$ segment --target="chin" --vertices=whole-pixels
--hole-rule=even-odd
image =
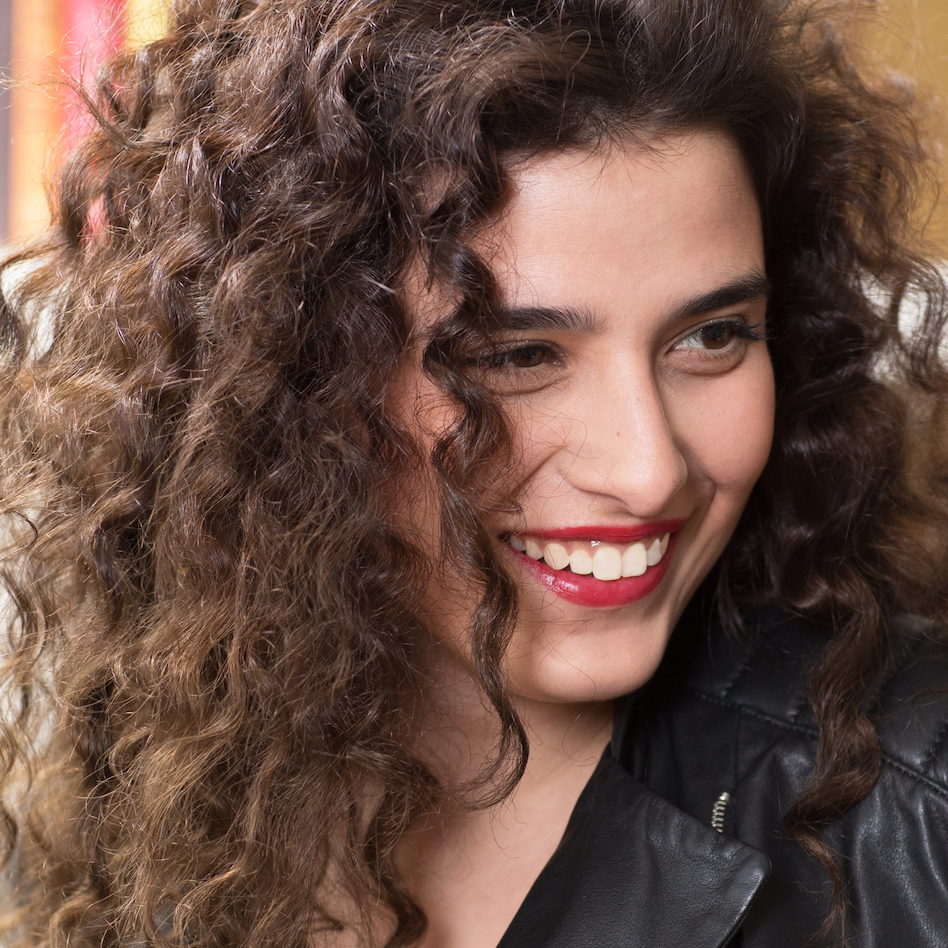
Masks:
[[[595,635],[586,630],[575,630],[527,654],[511,655],[508,665],[512,689],[525,701],[566,704],[610,701],[636,690],[645,684],[658,668],[671,634],[673,624],[662,622],[645,627],[629,621],[619,642],[614,635]]]

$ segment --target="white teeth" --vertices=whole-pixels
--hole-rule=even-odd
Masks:
[[[601,580],[614,580],[620,578],[622,574],[622,555],[616,547],[605,545],[601,545],[596,549],[592,558],[592,571],[595,578]]]
[[[593,560],[591,555],[584,549],[578,548],[570,555],[569,564],[572,572],[582,575],[586,575],[592,573],[593,569]]]
[[[647,562],[648,566],[654,566],[662,559],[661,539],[660,538],[656,538],[647,550]]]
[[[631,545],[625,552],[622,557],[622,577],[640,576],[644,574],[648,566],[646,550],[643,543],[638,542]]]
[[[525,554],[535,560],[541,559],[543,555],[543,549],[534,541],[529,538],[525,540]]]
[[[585,575],[591,574],[597,579],[607,581],[643,575],[649,567],[655,566],[661,561],[668,549],[670,534],[653,538],[646,547],[645,541],[636,542],[623,549],[619,546],[593,541],[591,551],[589,541],[581,541],[571,550],[574,540],[566,543],[550,542],[543,545],[531,538],[509,533],[506,540],[512,548],[536,560],[543,560],[551,568],[559,571],[569,567],[574,574]]]
[[[548,566],[556,570],[562,570],[570,565],[570,556],[565,547],[557,543],[548,543],[545,548],[543,557]]]

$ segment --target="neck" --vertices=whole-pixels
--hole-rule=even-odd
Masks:
[[[501,723],[495,709],[489,706],[471,672],[450,661],[439,667],[429,692],[428,708],[424,715],[419,750],[447,789],[458,789],[476,779],[493,758],[501,732]],[[543,783],[575,768],[593,768],[609,741],[612,730],[612,701],[561,703],[516,697],[514,708],[525,728],[529,744],[529,759],[521,786],[525,783]]]
[[[529,738],[530,755],[524,779],[540,784],[555,779],[565,771],[574,771],[578,768],[589,771],[595,767],[611,737],[613,709],[611,701],[579,704],[547,704],[522,701],[518,708]]]
[[[439,680],[419,749],[449,792],[449,800],[440,811],[418,820],[400,847],[400,864],[411,887],[429,917],[429,928],[421,948],[476,948],[497,943],[544,865],[556,849],[576,802],[594,770],[612,733],[612,703],[560,704],[519,699],[516,708],[526,728],[531,752],[523,778],[508,797],[488,808],[470,806],[472,795],[463,792],[492,759],[501,727],[495,711],[487,707],[471,675],[458,668]]]

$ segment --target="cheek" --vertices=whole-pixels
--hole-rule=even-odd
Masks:
[[[773,434],[775,401],[773,375],[769,358],[761,348],[761,355],[754,358],[753,362],[732,376],[723,378],[686,412],[680,429],[686,432],[683,440],[687,446],[689,466],[692,473],[712,486],[716,496],[732,501],[738,508],[731,514],[735,519],[763,470],[770,452]]]

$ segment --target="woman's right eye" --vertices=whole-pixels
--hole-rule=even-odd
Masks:
[[[503,369],[507,368],[522,369],[535,368],[549,362],[555,361],[556,357],[551,346],[540,343],[528,343],[504,350],[495,352],[490,362],[490,369]]]
[[[551,342],[499,342],[478,357],[474,357],[469,364],[481,382],[498,394],[506,396],[516,396],[525,395],[545,388],[559,378],[559,372],[564,363],[563,352]]]

